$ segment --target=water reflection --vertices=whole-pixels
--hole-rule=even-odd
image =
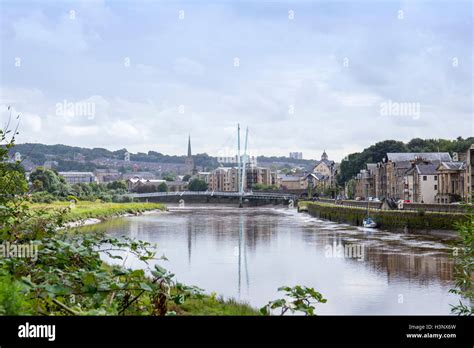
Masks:
[[[250,208],[238,209],[220,206],[206,207],[177,208],[165,213],[112,220],[105,223],[83,228],[91,230],[102,230],[117,236],[124,235],[158,244],[158,255],[165,254],[170,261],[163,265],[176,274],[179,280],[217,293],[247,301],[258,307],[278,296],[276,289],[283,285],[303,284],[314,287],[328,299],[327,303],[319,307],[317,312],[321,314],[449,314],[451,304],[457,302],[457,297],[448,292],[452,285],[452,262],[449,256],[450,237],[445,236],[417,235],[365,229],[321,220],[283,208]],[[127,264],[132,267],[142,267],[137,261],[130,258]]]

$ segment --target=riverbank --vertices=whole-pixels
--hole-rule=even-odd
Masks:
[[[42,211],[47,216],[62,212],[63,219],[65,228],[71,228],[96,224],[113,218],[120,217],[150,214],[167,210],[167,208],[164,204],[156,203],[143,203],[139,202],[129,203],[107,203],[83,201],[79,201],[73,204],[69,202],[39,203],[30,204],[31,209],[37,211]],[[176,312],[177,315],[220,315],[224,316],[249,315],[253,316],[260,315],[258,309],[252,307],[246,303],[239,302],[233,299],[226,299],[212,295],[203,295],[199,298],[190,298],[180,305],[171,303],[168,310]],[[111,268],[109,264],[104,264],[104,268],[109,271]]]
[[[146,213],[162,211],[166,211],[166,205],[159,203],[143,203],[139,202],[123,203],[109,203],[82,201],[76,203],[64,202],[42,203],[34,203],[30,206],[32,210],[44,212],[47,215],[52,215],[55,213],[63,212],[62,219],[66,227],[74,227],[98,223],[111,218],[130,215],[138,215]]]
[[[370,215],[377,223],[380,228],[406,231],[415,230],[445,230],[450,231],[454,230],[456,222],[464,222],[467,218],[465,214],[457,213],[428,212],[422,211],[386,210],[376,210],[370,209]],[[311,215],[320,218],[332,221],[353,224],[351,225],[361,226],[363,220],[366,216],[367,210],[363,208],[343,206],[334,204],[318,202],[299,202],[298,207],[298,211],[306,211]]]

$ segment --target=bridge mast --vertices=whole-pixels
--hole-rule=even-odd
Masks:
[[[240,124],[238,124],[237,144],[238,149],[237,150],[237,166],[238,164],[237,171],[237,186],[239,193],[240,191],[240,183],[241,177],[240,173],[241,169],[240,147]],[[239,198],[239,207],[242,207],[242,200],[243,199]]]
[[[242,207],[242,200],[244,192],[244,186],[246,170],[247,156],[248,133],[248,126],[246,129],[245,141],[243,158],[242,162],[241,181],[239,194],[240,192],[239,206]]]

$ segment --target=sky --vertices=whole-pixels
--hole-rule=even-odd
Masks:
[[[289,152],[302,151],[304,159],[319,158],[325,149],[331,159],[339,161],[349,153],[360,151],[376,142],[388,139],[406,141],[415,138],[453,138],[473,136],[473,3],[469,1],[255,1],[44,1],[0,0],[0,118],[3,126],[9,117],[8,105],[14,115],[21,115],[17,143],[36,142],[115,150],[124,148],[132,152],[158,151],[167,154],[186,155],[188,134],[191,135],[193,153],[207,153],[214,156],[235,155],[237,124],[249,128],[248,147],[249,154],[287,156]]]

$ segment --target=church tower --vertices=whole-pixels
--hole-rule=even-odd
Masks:
[[[190,136],[189,134],[188,141],[188,145],[187,156],[185,160],[186,169],[189,174],[193,173],[195,167],[194,166],[194,161],[192,157]]]
[[[322,155],[321,156],[321,160],[328,160],[328,156],[325,150],[324,150]]]

